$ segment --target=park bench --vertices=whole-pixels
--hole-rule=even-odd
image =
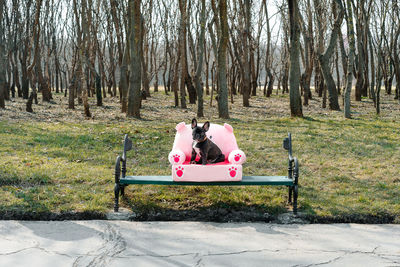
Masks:
[[[266,186],[271,185],[288,186],[288,203],[292,204],[294,214],[297,214],[298,183],[299,173],[299,167],[297,158],[292,156],[292,147],[291,134],[289,133],[287,138],[284,139],[283,144],[284,149],[288,151],[288,176],[243,176],[241,181],[219,181],[213,182],[208,181],[204,182],[196,181],[174,181],[172,175],[168,176],[126,176],[127,170],[126,166],[127,158],[127,151],[132,150],[132,142],[128,135],[125,135],[123,146],[123,151],[122,156],[117,156],[115,167],[115,178],[114,197],[115,195],[114,211],[118,213],[119,207],[119,197],[124,195],[125,187],[131,184],[138,185],[163,185],[186,186]]]

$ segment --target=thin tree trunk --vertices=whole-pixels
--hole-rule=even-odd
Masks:
[[[69,87],[69,91],[68,108],[71,109],[75,109],[75,105],[74,101],[75,97],[74,93],[76,90],[76,81],[75,74],[72,75],[74,75],[70,81]]]
[[[5,4],[5,0],[0,0],[0,108],[5,108],[5,101],[6,81],[6,69],[5,54],[5,45],[4,34],[5,32],[2,21],[3,21],[3,11]]]
[[[245,107],[249,107],[250,105],[249,101],[250,97],[251,89],[251,67],[250,63],[251,58],[250,39],[251,18],[250,9],[250,0],[245,0],[245,7],[243,11],[245,20],[245,28],[243,32],[243,52],[244,61],[243,59],[244,74],[242,83],[243,105]]]
[[[126,114],[127,110],[127,106],[128,98],[127,100],[128,90],[127,71],[128,63],[129,59],[128,59],[129,39],[131,39],[130,35],[127,39],[125,50],[124,50],[122,63],[120,67],[120,76],[119,89],[121,93],[122,96],[121,101],[121,112]],[[132,27],[128,26],[130,30],[130,34],[128,35],[132,34]],[[131,24],[131,20],[128,21],[129,25]],[[130,10],[128,13],[130,14]]]
[[[203,66],[204,50],[204,45],[203,45],[205,37],[206,9],[205,0],[201,0],[201,4],[200,25],[201,29],[200,33],[200,37],[198,43],[198,48],[197,48],[199,52],[197,69],[196,70],[195,81],[197,96],[198,103],[197,104],[197,117],[202,117],[204,116],[203,107],[203,87],[201,81],[201,74]]]
[[[181,62],[181,66],[180,70],[181,70],[180,84],[179,89],[180,87],[180,92],[181,108],[187,108],[186,101],[185,83],[186,75],[186,35],[187,5],[187,0],[179,0],[179,5],[181,17],[180,20],[180,35],[181,37],[180,42]]]
[[[370,60],[371,66],[370,68],[371,72],[371,78],[370,85],[369,98],[373,100],[374,104],[376,104],[375,91],[374,93],[375,79],[375,67],[374,52],[374,48],[372,44],[372,39],[369,29],[368,31],[368,39],[370,50],[370,54],[371,62]]]
[[[226,57],[228,38],[228,30],[227,7],[227,0],[219,0],[219,8],[220,30],[220,34],[221,32],[219,43],[217,59],[218,57],[218,80],[219,84],[218,103],[219,118],[229,119],[228,102],[228,92],[226,76]]]
[[[347,22],[349,43],[350,45],[349,50],[347,70],[346,84],[344,100],[344,114],[345,118],[351,118],[350,103],[351,90],[352,86],[353,74],[354,56],[355,52],[355,41],[353,19],[352,9],[350,0],[347,0]]]
[[[298,117],[303,117],[301,99],[299,90],[300,76],[300,64],[299,60],[300,46],[300,31],[298,23],[299,19],[299,13],[298,4],[296,0],[288,0],[289,11],[290,23],[290,69],[290,106],[291,116]]]
[[[132,30],[131,32],[129,45],[130,49],[130,66],[131,70],[130,75],[128,106],[127,116],[130,117],[140,118],[141,94],[141,66],[142,66],[141,62],[142,58],[141,54],[143,50],[141,48],[141,40],[140,40],[142,36],[141,31],[141,9],[140,11],[141,0],[129,0],[129,8],[132,14],[131,19]]]

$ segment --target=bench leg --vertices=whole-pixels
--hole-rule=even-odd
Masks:
[[[126,185],[120,185],[120,190],[121,194],[120,192],[121,197],[124,197],[125,195],[125,189]]]
[[[288,203],[291,204],[292,202],[292,196],[293,186],[288,186]]]
[[[297,214],[297,206],[298,190],[298,185],[294,185],[293,192],[293,210],[294,214]]]
[[[119,208],[119,201],[120,185],[117,183],[116,182],[114,189],[115,199],[114,208],[114,212],[118,212]]]

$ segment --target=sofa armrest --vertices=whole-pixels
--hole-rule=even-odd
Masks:
[[[242,150],[238,149],[237,150],[233,150],[229,155],[228,157],[228,161],[232,164],[243,164],[246,160],[246,156],[244,152]]]
[[[180,150],[176,149],[178,150],[173,150],[170,152],[168,157],[169,161],[172,165],[176,165],[181,164],[184,162],[185,162],[186,157],[184,153]]]

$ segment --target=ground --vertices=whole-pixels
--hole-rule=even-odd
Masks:
[[[161,266],[165,267],[174,266],[228,266],[232,267],[239,266],[265,267],[270,266],[288,267],[345,266],[400,266],[399,241],[400,235],[400,225],[330,224],[293,224],[287,225],[267,223],[223,223],[201,222],[137,222],[92,220],[90,221],[52,221],[48,222],[0,221],[0,260],[3,266],[28,266],[53,267],[57,262],[57,267],[106,266]]]
[[[81,219],[104,218],[113,206],[113,169],[116,156],[121,153],[123,136],[127,133],[133,140],[134,149],[128,153],[128,174],[143,175],[170,175],[170,167],[167,158],[173,142],[176,124],[182,121],[189,123],[196,114],[196,105],[188,105],[188,110],[174,107],[173,95],[165,96],[164,92],[157,92],[143,102],[142,120],[128,119],[120,111],[119,98],[104,98],[104,107],[95,107],[95,98],[90,101],[93,118],[85,119],[81,105],[75,110],[67,110],[67,99],[61,94],[54,95],[54,103],[42,103],[39,96],[39,105],[33,105],[34,113],[25,113],[25,101],[18,99],[6,102],[7,108],[0,111],[0,219]],[[244,175],[285,175],[287,171],[287,155],[282,146],[282,140],[291,131],[293,140],[293,153],[300,161],[299,215],[309,222],[370,222],[400,223],[399,169],[400,163],[399,133],[400,104],[390,96],[383,96],[381,113],[378,117],[370,100],[366,98],[359,102],[352,101],[353,120],[344,119],[342,112],[322,109],[320,98],[309,101],[311,106],[303,107],[304,118],[290,118],[288,95],[274,95],[270,98],[259,96],[251,98],[251,108],[242,108],[240,96],[234,97],[234,104],[230,104],[230,120],[219,119],[215,99],[210,108],[210,96],[205,98],[205,118],[199,118],[199,123],[208,120],[214,123],[228,123],[233,126],[239,147],[246,153],[247,159],[243,171]],[[131,220],[195,220],[218,221],[274,221],[278,215],[291,211],[287,201],[287,189],[282,187],[182,187],[149,186],[129,186],[120,205],[134,212]]]

